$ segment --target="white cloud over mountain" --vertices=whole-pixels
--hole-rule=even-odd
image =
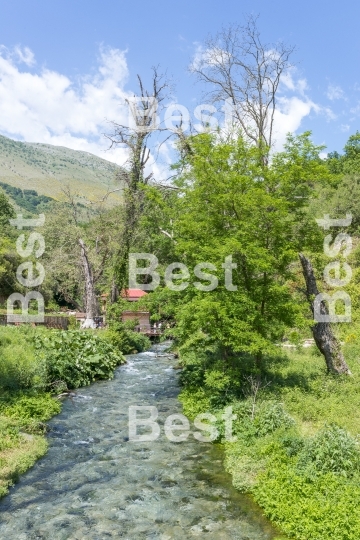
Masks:
[[[111,132],[110,119],[122,124],[128,124],[128,108],[124,100],[132,94],[125,88],[129,75],[125,51],[111,48],[100,48],[97,69],[90,75],[86,75],[74,80],[59,72],[37,66],[33,52],[27,47],[16,46],[12,51],[0,45],[0,133],[19,140],[64,146],[77,150],[87,151],[119,164],[124,164],[127,152],[121,148],[108,149],[109,143],[102,134]],[[306,80],[293,67],[283,77],[278,100],[278,107],[275,114],[275,146],[277,150],[281,149],[288,132],[296,132],[300,127],[304,119],[312,113],[324,115],[327,121],[336,119],[331,109],[320,106],[311,100]],[[169,163],[172,159],[171,145],[166,144],[161,147],[159,159],[148,163],[146,172],[154,171],[154,175],[162,178],[166,176]],[[328,87],[332,99],[339,99],[342,91],[337,87]],[[194,62],[199,61],[199,55],[203,55],[204,51],[198,47],[195,52]],[[194,111],[189,111],[192,119]]]
[[[69,147],[73,149],[88,151],[111,161],[122,164],[125,158],[125,151],[119,148],[107,151],[109,143],[101,134],[112,131],[108,121],[126,122],[128,113],[124,98],[129,94],[123,89],[128,77],[128,71],[125,53],[117,49],[100,49],[97,71],[93,74],[74,81],[62,74],[48,69],[29,70],[36,63],[31,49],[18,47],[10,51],[4,47],[0,47],[0,132],[11,137],[30,142],[38,142]],[[25,64],[26,68],[22,70],[20,64]]]

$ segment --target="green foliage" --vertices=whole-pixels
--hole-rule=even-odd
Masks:
[[[270,384],[257,394],[254,408],[254,397],[246,386],[242,385],[246,399],[240,397],[230,403],[237,418],[233,424],[233,433],[238,439],[234,442],[224,441],[225,453],[225,467],[231,473],[234,486],[241,491],[251,493],[268,517],[290,536],[299,540],[322,540],[329,538],[339,540],[355,540],[360,536],[360,486],[359,450],[357,440],[359,421],[360,397],[358,392],[360,377],[360,344],[356,337],[345,344],[344,351],[353,373],[352,377],[335,377],[327,375],[322,360],[308,349],[295,350],[288,353],[288,360],[269,359],[263,376]],[[181,398],[185,413],[194,416],[202,412],[212,412],[220,420],[222,410],[213,405],[205,380],[212,380],[211,370],[216,366],[216,360],[207,354],[207,360],[196,361],[197,355],[191,353],[191,347],[186,352]],[[220,436],[224,437],[223,422],[217,421]]]
[[[203,389],[201,388],[196,389],[192,388],[193,389],[184,389],[181,393],[179,397],[182,404],[184,413],[188,418],[193,419],[199,414],[210,410],[210,401],[209,397]]]
[[[115,304],[110,305],[107,311],[107,320],[108,328],[104,334],[114,347],[122,351],[123,354],[130,354],[134,352],[141,352],[150,348],[151,344],[150,340],[144,335],[134,331],[134,327],[136,326],[136,321],[128,321],[125,323],[121,322],[121,314],[129,307],[127,301],[120,299]]]
[[[26,327],[0,327],[0,390],[3,392],[16,392],[33,389],[42,391],[45,387],[46,373],[45,365],[40,359],[36,357],[34,346],[32,341],[34,333],[33,329]]]
[[[0,296],[7,297],[14,292],[22,292],[22,287],[16,279],[16,271],[22,260],[16,250],[15,240],[8,237],[5,233],[1,235],[1,225],[0,228]]]
[[[9,225],[9,219],[15,217],[15,213],[14,209],[10,203],[8,199],[4,193],[0,192],[0,231],[5,225]],[[1,183],[0,181],[0,185],[1,187]]]
[[[105,336],[112,344],[117,350],[121,350],[125,354],[130,354],[136,352],[141,352],[146,350],[150,348],[151,343],[148,337],[138,332],[135,332],[128,328],[122,323],[114,323],[111,327],[111,329],[105,331]]]
[[[53,198],[43,195],[39,195],[35,190],[31,190],[14,187],[4,182],[0,182],[0,186],[15,203],[22,208],[33,214],[39,213],[39,206],[41,207],[54,200]]]
[[[298,250],[308,245],[320,244],[320,235],[315,222],[310,222],[305,209],[308,199],[314,192],[314,185],[327,185],[333,178],[319,156],[322,147],[313,146],[309,132],[297,137],[289,136],[284,152],[274,155],[270,167],[263,167],[259,149],[250,146],[242,139],[222,142],[207,133],[188,139],[191,150],[182,164],[185,172],[177,182],[182,195],[178,201],[177,218],[174,224],[176,243],[175,249],[178,259],[190,268],[190,282],[199,281],[192,269],[203,260],[214,266],[210,273],[219,280],[215,290],[198,291],[192,284],[183,290],[177,304],[175,336],[181,344],[201,332],[217,345],[223,358],[238,353],[237,359],[241,365],[244,355],[251,355],[260,364],[267,356],[276,354],[275,344],[280,341],[287,329],[300,327],[304,324],[301,297],[295,294],[289,283],[295,279],[296,266],[292,262],[297,259]],[[237,267],[233,271],[233,284],[238,290],[228,290],[222,265],[229,254]],[[202,284],[207,286],[211,278],[203,278]]]
[[[297,473],[289,462],[285,459],[271,464],[265,473],[261,474],[252,490],[255,501],[263,508],[266,515],[286,533],[293,538],[300,540],[357,540],[360,536],[360,519],[359,506],[360,494],[359,481],[350,481],[340,476],[330,473],[319,476],[314,482],[309,482],[307,478]]]
[[[45,362],[47,373],[48,386],[55,382],[62,382],[69,388],[76,388],[87,385],[98,379],[109,379],[113,377],[114,368],[126,361],[121,352],[116,350],[107,339],[90,331],[71,330],[67,331],[60,331],[54,330],[43,335],[39,334],[35,335],[35,348],[39,357]]]
[[[257,436],[262,437],[275,431],[281,427],[286,429],[294,426],[294,421],[288,413],[284,409],[283,404],[279,403],[273,403],[266,401],[258,409],[254,421],[254,425]]]
[[[17,419],[4,416],[0,413],[0,498],[7,494],[9,486],[13,485],[14,482],[42,456],[44,455],[47,449],[47,440],[42,436],[38,435],[39,431],[33,429],[34,425],[39,424],[39,422],[26,420],[24,424],[24,419]]]
[[[43,436],[46,431],[46,421],[60,412],[61,406],[59,401],[48,392],[58,392],[65,388],[74,388],[88,384],[97,379],[112,378],[114,369],[125,361],[123,355],[114,348],[106,337],[105,332],[100,335],[91,331],[71,330],[67,332],[26,326],[10,327],[0,327],[0,497],[6,494],[10,486],[40,457],[46,452],[47,444]]]
[[[298,468],[301,473],[312,478],[314,475],[328,473],[328,472],[342,475],[346,477],[360,472],[360,457],[359,446],[356,440],[352,437],[344,430],[334,425],[320,430],[315,436],[307,440],[303,449],[299,456]]]
[[[47,393],[34,396],[30,396],[24,395],[15,399],[10,399],[10,404],[2,407],[1,409],[1,413],[8,417],[26,421],[33,419],[44,422],[50,419],[51,417],[60,412],[61,408],[60,402]]]
[[[340,154],[337,152],[332,152],[328,154],[326,163],[330,171],[338,175],[345,174],[353,174],[360,175],[360,134],[358,130],[356,133],[350,136],[344,148],[344,154]]]

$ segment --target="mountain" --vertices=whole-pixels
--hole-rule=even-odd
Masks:
[[[87,152],[73,150],[63,147],[37,143],[19,142],[0,135],[0,182],[25,190],[35,190],[37,194],[64,201],[64,197],[61,187],[70,186],[71,192],[77,195],[77,200],[81,202],[100,200],[108,190],[112,190],[121,187],[120,183],[116,178],[116,174],[121,171],[121,167]],[[108,199],[110,203],[115,204],[121,201],[121,192],[111,193]]]

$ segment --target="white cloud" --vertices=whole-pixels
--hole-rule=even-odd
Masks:
[[[111,131],[111,127],[106,120],[112,120],[126,124],[128,115],[125,99],[129,94],[123,89],[128,77],[128,70],[124,51],[116,49],[101,49],[96,74],[82,77],[77,83],[63,74],[47,69],[42,69],[35,73],[26,70],[20,70],[17,64],[19,60],[29,66],[36,62],[31,49],[16,47],[11,53],[4,47],[0,47],[0,132],[8,136],[21,140],[65,146],[73,149],[88,151],[111,161],[122,164],[126,157],[125,151],[119,148],[104,152],[110,146],[102,134]]]
[[[304,99],[297,96],[287,97],[284,96],[278,99],[278,107],[275,112],[274,119],[274,126],[275,150],[281,150],[285,141],[287,134],[296,132],[300,126],[303,119],[311,113],[312,111],[317,112],[318,106],[309,99]]]
[[[360,113],[360,104],[359,102],[356,106],[350,109],[350,113],[352,114],[359,115]]]
[[[0,45],[0,56],[7,59],[12,63],[17,64],[25,64],[29,67],[33,66],[36,63],[34,53],[27,47],[22,47],[21,45],[17,45],[12,49],[8,49],[5,45]]]
[[[327,94],[328,99],[332,101],[341,99],[345,99],[345,94],[341,87],[337,85],[335,85],[329,84],[328,87],[326,96]]]
[[[348,132],[350,129],[350,125],[348,124],[342,124],[340,127],[341,131],[344,132]]]
[[[290,91],[300,95],[305,96],[307,90],[310,90],[306,79],[298,76],[298,71],[296,67],[292,66],[287,71],[282,74],[280,84],[281,82],[279,89],[282,94],[286,94]]]
[[[338,117],[333,111],[331,108],[327,107],[319,107],[317,112],[323,113],[328,121],[332,121],[337,119]]]
[[[14,53],[15,57],[17,57],[19,62],[22,63],[26,64],[27,66],[31,66],[35,64],[35,58],[33,52],[27,47],[22,48],[20,47],[22,46],[18,45],[14,48]]]

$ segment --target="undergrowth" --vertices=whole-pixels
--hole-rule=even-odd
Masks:
[[[358,540],[360,536],[360,390],[360,342],[353,338],[343,349],[353,375],[338,377],[326,374],[324,361],[313,348],[294,350],[266,360],[262,372],[253,368],[246,357],[231,358],[219,360],[219,352],[203,345],[197,353],[183,349],[181,359],[183,366],[181,377],[182,391],[180,396],[185,414],[191,418],[202,412],[210,412],[220,419],[224,407],[231,405],[237,418],[233,423],[234,443],[220,438],[224,445],[226,469],[232,474],[233,484],[238,490],[251,494],[267,516],[290,537],[300,540]],[[218,428],[223,438],[223,431],[219,422]]]

